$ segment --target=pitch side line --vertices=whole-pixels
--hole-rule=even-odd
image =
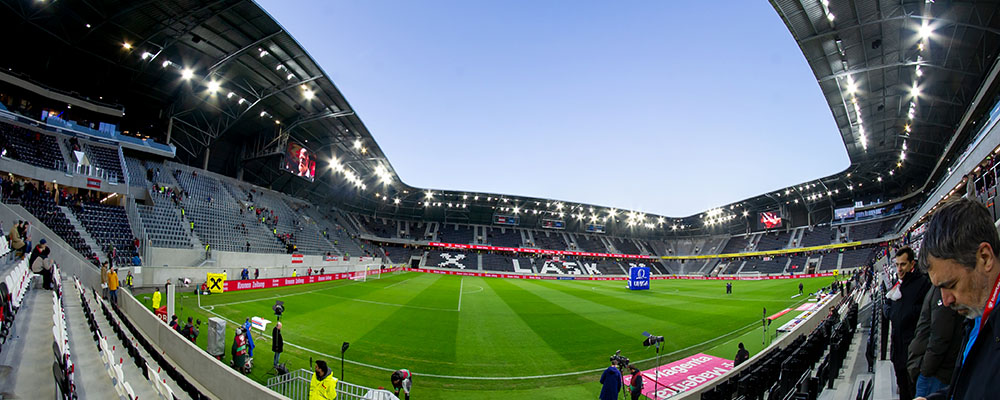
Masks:
[[[460,312],[461,310],[462,296],[462,292],[464,288],[464,276],[460,281],[460,289],[459,294],[458,307],[456,311]]]
[[[522,380],[544,379],[548,378],[572,376],[595,373],[607,369],[603,367],[594,369],[556,374],[527,376],[505,377],[490,377],[456,376],[419,373],[413,372],[414,375],[443,379],[470,380],[486,380],[499,381]],[[708,340],[669,353],[665,353],[661,356],[670,356],[726,337],[745,330],[758,324],[756,321],[730,332]],[[394,372],[395,369],[383,367],[347,359],[343,361],[351,364],[388,372]],[[298,349],[332,359],[339,357],[291,343],[286,341],[285,344]],[[243,326],[231,320],[210,310],[200,307],[201,309],[214,315],[236,326]],[[258,337],[266,337],[269,341],[272,337],[265,333],[259,333]],[[655,360],[655,356],[635,362],[644,362]]]
[[[389,303],[368,300],[360,299],[355,299],[347,297],[341,296],[336,295],[328,293],[319,293],[322,295],[338,298],[350,301],[360,302],[381,305],[397,307],[410,308],[425,310],[436,311],[452,312],[456,312],[456,310],[429,307],[413,306],[407,304]]]

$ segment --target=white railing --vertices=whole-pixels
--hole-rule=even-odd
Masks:
[[[312,376],[314,372],[306,369],[299,369],[299,370],[282,375],[269,378],[266,387],[293,400],[307,400],[309,395],[309,387]],[[374,389],[341,381],[338,381],[336,388],[338,400],[398,400],[398,398],[389,391],[378,389]]]

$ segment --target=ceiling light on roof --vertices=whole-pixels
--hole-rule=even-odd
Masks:
[[[835,15],[832,13],[827,13],[827,19],[831,22],[833,22],[835,18]]]
[[[233,92],[229,92],[226,97],[228,98],[226,99],[230,99],[235,96],[235,93]]]
[[[924,20],[921,25],[918,32],[922,40],[927,40],[933,31],[929,25],[927,20]]]
[[[854,94],[856,93],[858,89],[857,84],[852,80],[854,79],[848,79],[847,89],[850,94]],[[851,100],[853,101],[851,102],[857,103],[856,98]]]
[[[269,55],[269,52],[265,50],[259,49],[260,50],[259,57],[261,58],[265,56]]]
[[[132,48],[132,47],[131,43],[127,42],[123,42],[123,48],[126,50],[131,50]],[[88,26],[89,28],[89,25]]]
[[[276,71],[279,71],[283,69],[287,69],[286,68],[283,64],[279,64],[278,66],[277,64]]]
[[[362,145],[362,143],[360,139],[356,139],[354,143],[354,148],[356,149],[360,149]]]
[[[281,123],[281,121],[279,120],[275,120],[275,124],[278,125],[282,124]]]
[[[921,92],[920,87],[915,85],[910,89],[910,93],[913,98],[917,98],[920,96]]]
[[[400,199],[398,198],[394,198],[393,203],[397,205],[400,204]]]
[[[882,178],[880,175],[878,178],[877,176],[877,181],[880,182],[882,182]]]
[[[915,72],[916,76],[920,77],[924,74],[923,73],[920,67],[918,65],[915,69]]]
[[[143,52],[141,56],[142,59],[145,60],[146,60],[153,56],[153,54],[149,52]]]
[[[86,25],[85,23],[86,28],[91,28],[91,24],[87,23]]]
[[[268,113],[265,111],[261,111],[259,115],[262,118],[268,116]]]
[[[246,100],[245,98],[241,98],[238,100],[238,104],[242,105],[243,104],[247,101]]]
[[[315,93],[311,90],[305,90],[303,93],[304,96],[306,100],[311,100],[315,97]]]
[[[168,60],[167,60],[162,63],[162,67],[165,68],[166,68],[173,64]]]
[[[908,149],[907,143],[904,141],[902,145],[902,150],[904,150],[904,151]]]
[[[182,71],[181,75],[182,79],[186,80],[190,80],[193,76],[193,71],[189,68],[184,68]]]
[[[214,95],[216,93],[220,90],[220,83],[214,80],[212,80],[208,83],[207,87],[209,93]]]
[[[294,74],[289,73],[286,77],[286,80],[292,80],[290,79],[294,78]]]

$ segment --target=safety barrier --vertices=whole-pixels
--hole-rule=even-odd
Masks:
[[[293,400],[307,400],[309,395],[309,385],[314,371],[304,369],[299,370],[285,374],[269,378],[266,387]],[[338,400],[398,400],[398,398],[389,391],[382,389],[374,389],[341,381],[338,381],[336,388]]]

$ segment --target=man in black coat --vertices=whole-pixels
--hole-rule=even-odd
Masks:
[[[283,339],[281,334],[282,322],[277,322],[272,330],[272,351],[274,354],[274,362],[273,364],[276,368],[279,364],[279,360],[281,352],[283,352]]]
[[[963,318],[952,309],[943,305],[940,291],[932,288],[926,295],[914,338],[909,345],[909,356],[907,364],[911,381],[916,387],[915,396],[923,396],[941,390],[950,382],[960,349],[963,331]]]
[[[916,256],[913,250],[908,247],[903,247],[895,253],[895,262],[900,282],[897,289],[900,296],[892,299],[889,310],[889,314],[891,326],[891,350],[890,357],[895,371],[899,397],[901,399],[914,399],[915,384],[911,382],[907,368],[908,350],[910,343],[914,337],[924,298],[931,286],[926,276],[922,274],[919,270],[915,270]]]
[[[926,269],[934,286],[940,289],[943,305],[950,307],[966,318],[965,333],[958,360],[949,388],[926,396],[927,400],[956,400],[991,399],[997,397],[997,383],[1000,379],[1000,319],[994,309],[1000,290],[1000,239],[990,211],[980,203],[967,199],[960,199],[941,206],[928,224],[924,236],[920,267]]]

